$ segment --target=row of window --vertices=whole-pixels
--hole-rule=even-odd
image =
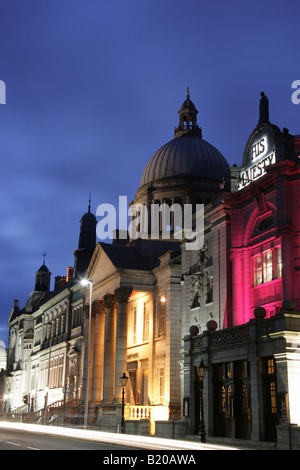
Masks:
[[[254,257],[253,264],[253,285],[256,286],[263,284],[282,277],[282,269],[281,248],[274,248],[276,249],[266,251]]]
[[[64,362],[63,355],[59,355],[51,358],[50,361],[50,372],[49,369],[49,360],[45,360],[41,362],[39,373],[37,368],[32,368],[31,383],[31,389],[44,390],[47,386],[49,389],[62,387],[63,383],[63,376]],[[35,383],[36,379],[38,383]]]

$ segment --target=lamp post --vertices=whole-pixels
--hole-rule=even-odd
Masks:
[[[200,414],[199,431],[198,435],[200,436],[201,442],[205,442],[206,440],[205,436],[206,436],[204,419],[203,404],[203,380],[207,371],[208,367],[204,365],[203,359],[201,359],[200,365],[195,367],[197,372],[199,384],[200,398]]]
[[[126,375],[124,371],[123,374],[120,378],[120,382],[122,387],[122,412],[121,423],[120,432],[123,433],[125,432],[125,420],[124,416],[125,402],[125,389],[128,381],[128,377]]]
[[[84,427],[87,428],[88,418],[88,409],[89,387],[89,377],[90,355],[90,347],[91,325],[91,320],[92,298],[92,281],[88,280],[82,280],[81,283],[84,287],[85,286],[89,285],[90,292],[89,311],[89,320],[88,337],[88,341],[87,362],[87,369],[86,380],[85,401],[84,422]]]
[[[51,357],[52,346],[53,332],[53,324],[51,321],[46,324],[46,327],[49,326],[51,327],[50,334],[50,340],[49,355],[48,374],[47,381],[47,385],[45,388],[45,394],[44,413],[44,424],[45,426],[47,421],[48,403],[48,395],[50,384],[50,377]]]

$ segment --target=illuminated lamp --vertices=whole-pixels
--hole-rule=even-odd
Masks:
[[[125,402],[125,389],[128,381],[128,377],[126,375],[124,371],[123,374],[120,378],[120,382],[122,389],[122,413],[120,431],[121,433],[125,433],[125,420],[124,416]]]
[[[123,388],[125,388],[127,384],[128,380],[128,378],[125,373],[124,371],[123,374],[120,378],[120,383]]]
[[[81,279],[81,285],[85,287],[89,286],[90,301],[89,302],[89,315],[88,342],[87,361],[86,366],[87,370],[86,377],[85,403],[84,416],[84,427],[87,428],[88,422],[88,409],[89,387],[89,374],[90,366],[89,368],[90,362],[90,353],[91,331],[91,323],[92,311],[91,313],[92,305],[92,293],[93,283],[92,281],[87,279],[83,279],[82,281]]]
[[[161,300],[161,303],[165,303],[166,301],[166,300],[165,296],[162,296],[160,300]]]
[[[200,414],[199,431],[198,435],[200,436],[201,443],[206,441],[205,435],[206,436],[204,419],[203,402],[204,402],[203,397],[203,391],[204,387],[203,384],[203,380],[205,376],[208,369],[208,366],[204,365],[203,358],[202,358],[200,363],[198,367],[196,365],[195,368],[197,372],[199,384],[200,400]]]

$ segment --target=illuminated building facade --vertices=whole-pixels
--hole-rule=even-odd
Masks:
[[[75,267],[67,267],[67,277],[56,276],[53,292],[50,288],[51,274],[44,261],[36,273],[34,289],[30,294],[24,307],[20,307],[18,300],[14,300],[14,306],[11,311],[8,323],[9,327],[9,334],[6,370],[0,373],[0,385],[3,392],[0,404],[0,412],[14,411],[14,416],[30,413],[30,420],[40,422],[62,411],[63,407],[67,403],[69,413],[80,413],[80,406],[83,386],[84,350],[84,294],[81,286],[78,282],[78,277],[84,273],[91,257],[93,242],[95,249],[96,225],[96,218],[90,213],[90,204],[88,211],[82,218],[80,222],[80,232],[78,248],[74,253],[75,257]]]
[[[184,283],[193,294],[198,293],[198,305],[185,306],[186,312],[190,312],[182,333],[184,340],[182,368],[184,376],[184,388],[185,418],[192,432],[199,430],[199,384],[194,373],[202,358],[208,367],[204,382],[204,407],[206,430],[209,435],[265,441],[277,441],[279,448],[300,448],[297,442],[300,422],[300,411],[297,393],[300,370],[299,366],[300,326],[299,241],[299,193],[300,189],[299,138],[291,136],[287,129],[281,130],[269,122],[268,101],[262,93],[259,122],[251,134],[245,148],[242,166],[231,168],[232,192],[224,192],[221,204],[206,211],[206,242],[203,249],[204,256],[194,255],[198,276],[196,283],[186,274]],[[207,279],[212,271],[212,296],[207,298]],[[182,265],[188,268],[189,262],[185,262],[183,256]]]
[[[197,123],[197,110],[188,93],[179,111],[179,123],[173,139],[156,151],[145,168],[132,206],[147,207],[147,219],[137,217],[140,237],[117,235],[113,243],[96,242],[96,220],[90,211],[82,218],[78,249],[74,251],[75,260],[74,273],[51,293],[48,288],[50,277],[49,270],[42,266],[36,276],[36,286],[24,310],[15,305],[9,321],[8,369],[0,378],[6,392],[5,411],[21,407],[26,397],[26,406],[36,412],[45,409],[50,413],[73,401],[73,412],[83,415],[85,396],[88,391],[89,424],[103,430],[117,430],[120,423],[122,394],[120,378],[125,371],[129,379],[126,388],[126,432],[150,432],[167,436],[198,434],[200,417],[200,387],[195,371],[203,358],[207,371],[204,380],[204,419],[207,435],[277,442],[282,448],[288,434],[294,443],[300,424],[300,413],[297,402],[297,379],[299,375],[300,317],[300,240],[299,204],[300,186],[300,138],[270,123],[267,98],[262,93],[258,124],[249,136],[241,166],[230,167],[220,152],[203,138]],[[185,223],[165,208],[184,208],[185,204],[191,206],[195,222],[199,209],[204,205],[204,243],[191,250],[191,240],[176,236]],[[157,236],[153,237],[152,207],[156,205],[164,208],[159,212]],[[92,283],[85,290],[79,282],[84,276]],[[87,356],[90,360],[87,374]]]
[[[113,244],[98,243],[87,271],[87,276],[93,283],[92,295],[93,309],[92,325],[91,368],[89,375],[90,406],[98,409],[98,426],[102,429],[109,427],[114,430],[120,420],[121,387],[119,378],[125,371],[128,375],[126,416],[128,430],[129,422],[133,427],[136,419],[142,418],[150,421],[151,432],[158,429],[157,421],[181,420],[181,394],[182,384],[180,366],[182,304],[181,299],[181,240],[175,235],[183,223],[182,217],[176,220],[167,210],[175,205],[181,209],[187,204],[194,213],[198,203],[204,205],[221,197],[222,191],[220,184],[222,177],[229,177],[230,171],[228,163],[218,150],[202,138],[202,132],[197,123],[197,110],[188,93],[179,111],[179,123],[172,140],[163,145],[151,158],[145,168],[132,207],[146,208],[148,217],[137,216],[140,237],[136,237],[130,232],[130,243],[118,237]],[[161,209],[154,238],[153,233],[154,221],[151,210],[155,205]]]

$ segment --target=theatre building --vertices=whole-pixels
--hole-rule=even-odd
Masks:
[[[172,139],[158,149],[146,164],[130,208],[138,208],[131,220],[136,231],[117,231],[113,242],[96,242],[96,219],[90,210],[83,216],[73,272],[50,293],[48,283],[50,274],[44,265],[36,274],[36,286],[25,307],[20,310],[16,302],[9,319],[8,369],[0,374],[0,385],[5,391],[6,400],[2,404],[2,411],[21,409],[24,404],[42,417],[57,414],[68,404],[68,411],[83,417],[88,404],[88,425],[101,430],[118,431],[121,423],[123,390],[125,402],[126,432],[171,437],[200,436],[202,440],[216,437],[271,442],[281,448],[300,448],[300,407],[297,395],[300,372],[300,157],[300,138],[270,122],[268,98],[262,93],[257,125],[251,130],[240,165],[230,166],[220,151],[204,139],[197,121],[197,110],[188,93],[179,111],[179,122]],[[185,209],[188,205],[193,223],[190,232],[186,230]],[[204,214],[203,232],[198,224],[198,214]],[[119,380],[124,372],[128,379],[125,389]],[[82,277],[90,281],[85,288],[81,283]]]
[[[184,309],[189,315],[182,331],[184,345],[182,350],[183,392],[183,414],[190,427],[190,432],[225,437],[277,442],[278,449],[299,448],[300,410],[298,394],[300,373],[300,239],[299,199],[300,195],[300,157],[299,136],[292,137],[286,129],[281,130],[269,122],[268,102],[266,97],[262,94],[258,124],[251,133],[245,148],[242,165],[231,169],[231,192],[224,191],[222,203],[207,208],[205,220],[205,243],[201,253],[193,253],[195,265],[193,277],[188,270],[189,264],[183,260],[191,255],[183,250],[182,266],[186,268],[183,274],[184,288],[198,298],[196,303],[190,296]],[[199,378],[197,371],[202,359],[204,378]],[[212,294],[208,296],[207,285],[211,273]]]

